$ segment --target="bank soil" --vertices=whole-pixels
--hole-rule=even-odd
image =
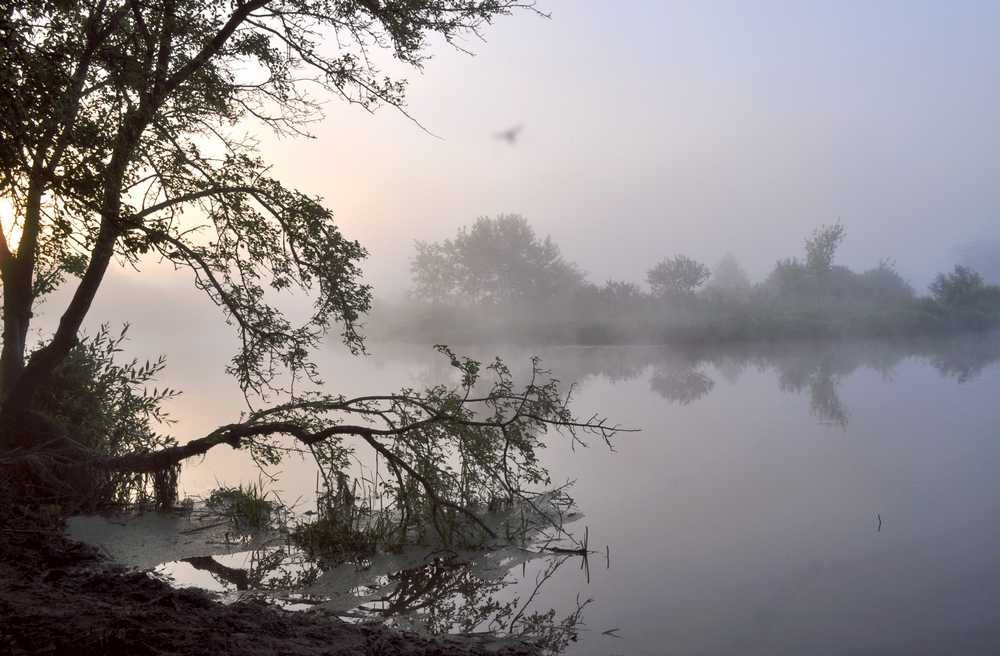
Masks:
[[[21,509],[0,509],[0,655],[133,655],[250,656],[279,655],[301,656],[342,655],[465,656],[499,654],[526,656],[541,653],[534,645],[450,637],[434,640],[374,624],[349,624],[330,614],[312,611],[285,612],[257,599],[223,606],[204,592],[190,589],[175,589],[143,572],[133,571],[106,561],[94,548],[65,538],[61,519]]]

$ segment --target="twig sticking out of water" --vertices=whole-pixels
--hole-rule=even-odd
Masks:
[[[880,514],[877,513],[878,521],[878,527],[877,532],[880,532],[882,521],[881,523],[881,519]]]

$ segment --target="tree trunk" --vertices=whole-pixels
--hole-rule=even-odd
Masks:
[[[114,246],[121,233],[120,222],[121,200],[126,168],[133,157],[141,136],[148,124],[153,111],[150,105],[144,105],[126,120],[105,175],[101,211],[101,227],[91,252],[90,261],[73,297],[60,319],[58,329],[49,343],[35,352],[14,381],[8,385],[0,415],[0,424],[10,425],[6,417],[11,411],[18,413],[30,410],[35,393],[79,341],[78,334],[99,289],[114,253]]]
[[[36,392],[58,365],[79,342],[78,333],[100,286],[110,261],[118,231],[107,227],[101,231],[89,265],[68,307],[61,317],[59,327],[50,342],[34,353],[13,385],[9,387],[3,410],[7,412],[8,406],[24,409],[30,408]]]
[[[33,286],[38,233],[40,221],[42,190],[36,183],[29,183],[22,234],[15,254],[7,251],[0,266],[0,279],[3,285],[3,347],[0,356],[0,402],[5,401],[11,388],[15,385],[23,370],[27,336],[31,318],[34,299]]]

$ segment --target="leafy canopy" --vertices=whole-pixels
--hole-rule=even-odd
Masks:
[[[321,201],[290,188],[271,176],[252,139],[240,133],[254,123],[284,135],[299,134],[321,114],[313,93],[331,94],[370,111],[381,105],[404,107],[404,83],[381,76],[374,53],[384,49],[401,62],[420,67],[433,35],[452,43],[523,4],[512,0],[187,0],[84,0],[77,2],[29,0],[0,8],[0,198],[15,214],[0,235],[0,280],[3,286],[3,352],[0,358],[0,446],[7,454],[0,464],[13,467],[54,442],[60,467],[80,466],[114,476],[151,474],[157,486],[174,481],[177,464],[221,444],[248,449],[259,462],[273,462],[289,449],[308,449],[324,468],[330,495],[359,438],[386,462],[391,476],[379,484],[389,496],[404,539],[430,524],[445,543],[467,543],[492,532],[470,509],[477,504],[531,502],[526,487],[549,480],[537,459],[540,433],[551,427],[576,435],[590,431],[607,438],[616,431],[595,418],[578,423],[552,379],[535,362],[529,383],[518,388],[500,361],[486,367],[493,383],[479,396],[480,365],[441,349],[462,378],[460,384],[359,399],[281,389],[284,372],[316,379],[309,355],[335,323],[352,351],[364,348],[358,322],[370,303],[370,289],[359,280],[364,248],[343,236]],[[230,368],[249,397],[287,391],[284,404],[254,409],[239,421],[181,445],[155,435],[148,426],[166,392],[137,393],[162,365],[113,365],[118,342],[104,332],[80,348],[80,329],[112,261],[140,268],[149,256],[193,272],[197,286],[221,307],[241,338]],[[540,243],[520,217],[501,217],[460,235],[458,250],[481,248],[481,242],[510,244],[539,282],[580,278],[574,267],[564,263],[551,239]],[[71,277],[79,278],[54,335],[25,361],[25,340],[38,299]],[[272,301],[293,289],[306,290],[313,303],[311,317],[295,326]],[[486,280],[473,294],[502,296],[520,280]],[[29,425],[45,428],[24,440]],[[62,380],[74,393],[50,384]]]
[[[381,105],[404,106],[404,82],[383,77],[376,66],[375,51],[384,50],[403,63],[421,67],[432,34],[452,43],[515,8],[532,6],[510,0],[422,0],[386,3],[357,0],[254,0],[233,2],[157,0],[88,0],[74,3],[39,1],[6,4],[0,18],[0,200],[12,207],[16,218],[0,237],[0,268],[4,289],[4,350],[0,376],[0,393],[26,406],[46,377],[75,344],[80,327],[112,259],[137,266],[147,253],[194,272],[196,284],[221,306],[239,333],[241,347],[230,368],[246,390],[267,393],[283,368],[297,375],[314,375],[307,354],[336,322],[351,350],[363,348],[357,320],[369,308],[370,290],[360,282],[358,263],[366,254],[359,244],[344,238],[320,200],[290,189],[269,175],[269,166],[257,155],[255,140],[240,133],[253,122],[283,134],[298,134],[321,113],[314,93],[332,94],[371,111]],[[23,375],[25,343],[33,303],[70,275],[82,278],[51,343],[36,353]],[[269,290],[282,291],[297,287],[312,292],[313,313],[302,325],[293,325],[271,301]]]
[[[836,251],[845,237],[845,230],[839,221],[831,227],[824,226],[814,231],[812,237],[806,240],[806,260],[805,265],[808,271],[819,276],[824,275],[830,271],[833,265],[833,261]]]
[[[495,219],[481,217],[469,228],[462,227],[454,239],[438,243],[415,242],[417,253],[410,266],[414,282],[413,293],[419,298],[433,302],[440,302],[452,298],[458,298],[475,305],[494,305],[521,302],[543,302],[569,292],[583,284],[584,276],[574,264],[568,263],[562,258],[559,247],[548,236],[543,240],[538,239],[528,222],[519,214],[498,215]]]
[[[647,271],[646,279],[654,296],[663,298],[690,295],[710,277],[711,271],[707,266],[683,255],[678,255],[671,259],[665,259]]]
[[[952,272],[939,273],[932,282],[929,287],[932,297],[941,304],[947,306],[952,306],[975,301],[974,297],[981,292],[986,286],[980,274],[967,267],[957,264]]]

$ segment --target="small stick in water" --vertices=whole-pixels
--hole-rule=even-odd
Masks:
[[[880,514],[877,513],[878,521],[878,527],[877,531],[880,532],[881,526],[882,521],[881,520]]]

